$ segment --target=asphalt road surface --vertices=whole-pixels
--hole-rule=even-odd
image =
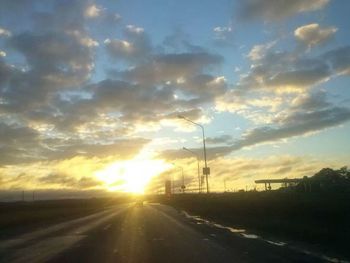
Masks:
[[[327,260],[289,248],[291,247],[273,244],[260,239],[245,238],[222,228],[202,223],[185,216],[185,214],[170,207],[159,204],[145,204],[142,208],[133,204],[121,206],[81,218],[58,224],[8,239],[0,241],[0,262],[65,262],[126,262],[130,263],[182,262],[299,262],[327,262]]]

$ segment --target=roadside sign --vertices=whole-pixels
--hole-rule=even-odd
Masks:
[[[203,174],[205,175],[209,175],[210,173],[210,167],[204,167],[203,170]]]

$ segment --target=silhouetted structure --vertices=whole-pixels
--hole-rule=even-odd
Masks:
[[[271,190],[271,184],[283,184],[289,186],[287,185],[303,182],[306,186],[307,184],[307,177],[303,177],[305,178],[301,178],[287,179],[288,178],[282,179],[268,179],[256,180],[255,183],[258,184],[265,184],[265,190]]]
[[[298,191],[306,192],[317,191],[350,191],[350,170],[345,166],[338,170],[334,170],[330,168],[323,168],[313,176],[309,178],[309,177],[298,178],[290,179],[286,178],[282,179],[264,179],[255,181],[256,184],[265,184],[265,190],[271,190],[271,184],[283,184],[285,188],[290,189],[294,189]]]

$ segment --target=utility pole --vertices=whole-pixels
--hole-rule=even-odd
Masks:
[[[207,165],[206,145],[205,138],[204,127],[200,124],[192,121],[181,115],[178,115],[178,118],[183,119],[193,124],[198,126],[202,129],[203,143],[203,149],[204,157],[205,167],[203,169],[203,173],[206,177],[207,194],[209,194],[209,187],[208,176],[210,173],[210,169]]]

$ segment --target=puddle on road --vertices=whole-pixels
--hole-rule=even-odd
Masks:
[[[259,236],[253,234],[249,234],[241,233],[242,236],[249,239],[259,239]]]
[[[272,245],[283,247],[285,246],[292,250],[316,257],[323,260],[334,263],[350,263],[350,261],[345,260],[337,258],[331,257],[304,249],[302,248],[290,245],[288,243],[280,241],[275,241],[269,240],[257,235],[250,233],[246,233],[246,229],[239,229],[222,225],[202,218],[201,217],[188,214],[185,210],[181,212],[188,218],[195,221],[196,224],[204,224],[218,228],[227,230],[232,233],[243,238],[259,240],[266,242]]]

